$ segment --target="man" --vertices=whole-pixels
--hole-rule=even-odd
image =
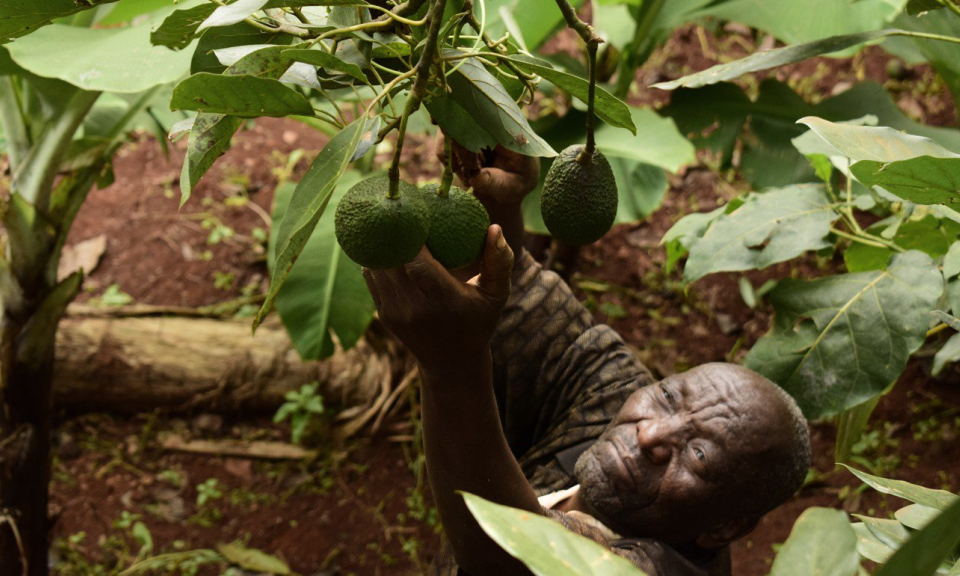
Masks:
[[[709,364],[656,382],[610,327],[598,325],[557,275],[542,270],[522,248],[523,228],[520,200],[536,186],[540,168],[536,160],[498,149],[489,165],[459,172],[484,203],[492,220],[477,275],[465,282],[442,268],[425,249],[410,265],[387,271],[363,271],[383,322],[413,352],[421,368],[424,447],[431,489],[449,542],[434,564],[435,575],[510,576],[530,572],[487,537],[471,515],[457,491],[469,492],[501,504],[549,516],[570,529],[610,548],[652,576],[722,576],[730,573],[729,543],[753,530],[761,516],[790,497],[801,484],[811,461],[806,421],[790,397],[763,377],[735,365]]]

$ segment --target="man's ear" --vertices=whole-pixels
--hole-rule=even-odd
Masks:
[[[750,533],[756,526],[760,520],[760,516],[750,515],[745,515],[734,519],[727,521],[714,529],[703,533],[696,539],[696,543],[699,547],[707,549],[715,549],[720,548]]]

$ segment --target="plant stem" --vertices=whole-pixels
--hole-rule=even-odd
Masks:
[[[415,71],[417,75],[409,95],[399,124],[397,141],[392,162],[388,172],[389,182],[387,198],[399,198],[399,168],[408,119],[419,107],[425,94],[429,82],[432,65],[437,49],[437,43],[443,15],[447,0],[434,0],[427,18],[430,22],[424,48],[418,63],[411,72]]]
[[[580,19],[572,5],[566,0],[555,0],[568,26],[576,32],[587,45],[592,43],[599,44],[603,42],[601,38],[595,34],[592,27],[588,24]]]
[[[929,330],[926,334],[926,338],[929,338],[949,328],[948,324],[943,323]]]
[[[641,65],[642,55],[649,52],[649,41],[655,19],[662,9],[666,0],[644,0],[637,11],[637,20],[633,38],[622,59],[618,74],[616,87],[614,93],[618,98],[625,98],[628,94],[635,78],[637,68]]]
[[[889,35],[892,36],[901,36],[924,39],[942,41],[956,44],[960,44],[960,38],[936,34],[917,32],[902,30],[892,30]]]
[[[590,42],[588,46],[589,81],[588,92],[588,103],[586,125],[587,137],[585,151],[587,155],[592,155],[595,150],[595,138],[594,134],[595,120],[595,95],[597,59],[598,44]]]
[[[838,236],[860,243],[870,246],[890,249],[900,253],[906,252],[905,250],[892,242],[889,242],[865,233],[859,234],[853,234],[831,227],[830,232]]]
[[[444,137],[444,157],[445,161],[440,184],[438,191],[438,195],[445,198],[449,193],[450,188],[452,184],[454,174],[452,167],[452,138],[448,137]]]

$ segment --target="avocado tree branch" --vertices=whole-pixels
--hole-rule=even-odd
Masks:
[[[588,43],[588,50],[589,80],[588,91],[588,104],[586,124],[586,133],[587,138],[585,151],[587,155],[592,155],[595,150],[595,138],[594,134],[595,122],[595,94],[598,45],[595,43]]]
[[[572,6],[567,0],[555,0],[568,26],[575,31],[588,46],[591,44],[600,44],[604,40],[598,36],[593,30],[592,26],[581,20]]]
[[[424,47],[422,54],[414,69],[416,76],[399,123],[397,141],[393,159],[388,172],[389,181],[388,198],[395,198],[399,197],[399,167],[404,139],[409,116],[416,112],[426,94],[426,90],[429,83],[432,64],[437,51],[437,45],[439,33],[442,23],[446,0],[434,0],[428,15],[429,25]]]

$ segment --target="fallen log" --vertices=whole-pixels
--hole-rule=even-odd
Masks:
[[[318,362],[302,362],[279,321],[267,322],[252,336],[249,320],[222,320],[200,317],[156,315],[170,310],[140,306],[129,309],[105,309],[89,307],[72,307],[60,326],[57,342],[55,400],[59,408],[69,412],[101,411],[135,413],[159,409],[166,412],[233,412],[270,414],[282,403],[284,394],[316,380],[326,404],[343,407],[351,434],[370,423],[379,423],[383,414],[397,403],[395,389],[409,379],[412,364],[408,353],[376,322],[357,346],[347,351],[339,350],[331,358]]]

